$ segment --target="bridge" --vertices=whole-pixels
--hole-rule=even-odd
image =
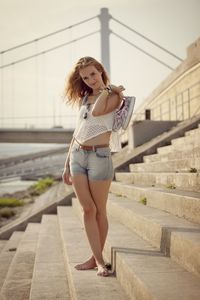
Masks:
[[[110,56],[111,35],[126,44],[135,49],[170,71],[174,71],[177,63],[182,63],[183,59],[157,43],[138,31],[117,19],[109,13],[108,8],[102,8],[99,15],[97,15],[56,31],[8,49],[0,51],[1,61],[0,71],[1,79],[1,89],[0,102],[1,106],[0,119],[0,142],[26,142],[59,143],[68,142],[72,135],[73,128],[75,127],[75,112],[69,109],[64,113],[60,95],[55,95],[54,91],[47,90],[48,72],[48,68],[51,68],[52,59],[51,58],[53,54],[55,61],[61,50],[69,46],[73,47],[77,43],[88,39],[99,34],[100,36],[100,43],[101,61],[110,75],[111,71]],[[173,66],[139,46],[131,41],[131,36],[128,40],[122,33],[118,32],[110,26],[110,20],[131,34],[133,33],[153,46],[173,58],[176,62]],[[72,32],[77,28],[96,21],[100,22],[100,28],[75,38],[72,38]],[[60,44],[59,42],[52,47],[47,47],[49,39],[57,38],[62,34],[67,32],[71,39]],[[58,67],[59,71],[60,82],[64,79],[61,75],[66,67],[62,65]],[[23,78],[22,72],[28,73],[33,73],[32,80],[27,74],[27,78]],[[27,92],[25,90],[24,79],[27,84],[30,79],[30,86]],[[20,105],[22,108],[21,112],[16,108]],[[143,116],[138,115],[137,118],[144,119],[144,113]],[[34,107],[28,104],[34,102]],[[32,55],[29,50],[31,46],[32,48]],[[29,100],[25,101],[24,96]],[[21,53],[19,58],[18,52]],[[9,111],[9,115],[5,112]]]
[[[7,129],[1,128],[0,131],[0,143],[6,143],[4,142],[11,143],[44,143],[69,144],[72,138],[73,130],[65,129],[53,128],[55,129],[18,129],[20,128]]]

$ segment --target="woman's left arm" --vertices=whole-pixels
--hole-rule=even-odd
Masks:
[[[98,116],[106,114],[111,112],[117,108],[121,103],[123,96],[123,95],[122,91],[125,90],[123,86],[119,86],[119,87],[112,85],[111,86],[112,93],[110,94],[107,89],[103,89],[103,90],[97,100],[92,110],[92,115],[94,116]]]

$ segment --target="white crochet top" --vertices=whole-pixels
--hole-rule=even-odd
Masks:
[[[115,111],[99,116],[93,116],[91,112],[94,104],[91,104],[89,110],[87,109],[87,105],[82,105],[79,111],[76,127],[73,135],[77,141],[81,144],[88,140],[101,134],[112,130],[113,123],[114,119],[114,115]],[[121,147],[121,145],[119,141],[118,135],[116,132],[112,132],[111,137],[110,144],[111,150],[112,152],[116,152],[120,151]],[[84,118],[85,114],[87,114],[87,118]]]

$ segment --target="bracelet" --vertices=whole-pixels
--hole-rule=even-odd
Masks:
[[[106,90],[108,93],[109,94],[113,93],[112,92],[111,86],[109,85],[103,89]]]

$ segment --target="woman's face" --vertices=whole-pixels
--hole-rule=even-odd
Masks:
[[[86,85],[90,87],[93,91],[98,90],[103,87],[105,86],[105,85],[102,79],[102,72],[98,71],[95,66],[91,65],[92,66],[88,66],[80,70],[79,73],[82,79]]]

